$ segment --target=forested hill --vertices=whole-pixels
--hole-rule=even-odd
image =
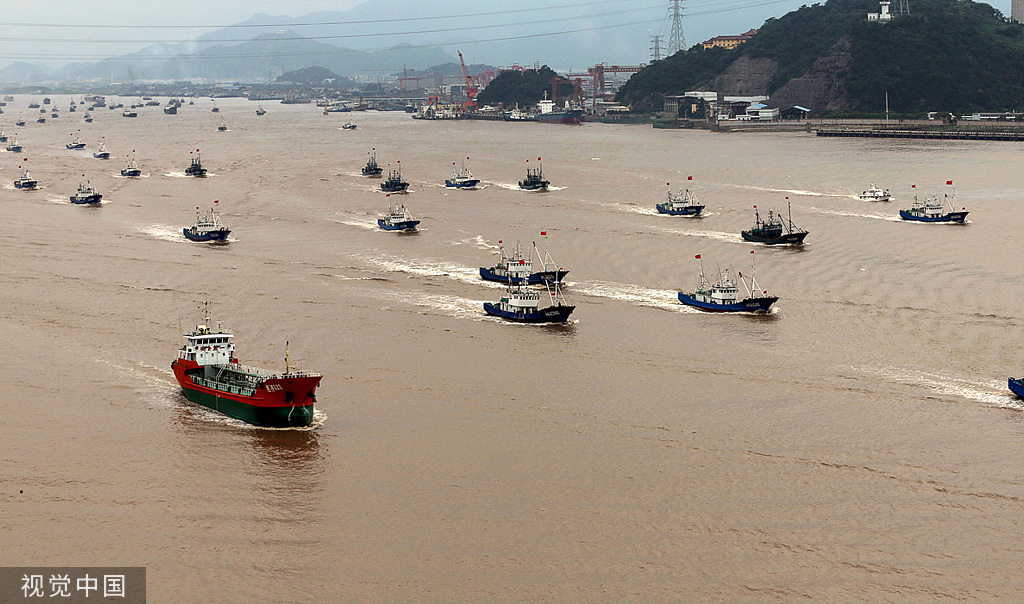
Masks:
[[[954,112],[1011,110],[1021,108],[1024,101],[1024,26],[1010,21],[990,5],[966,0],[912,0],[911,13],[886,23],[867,22],[867,12],[878,12],[878,3],[872,0],[830,0],[826,3],[803,7],[780,18],[768,20],[752,40],[734,50],[692,48],[656,62],[634,75],[619,91],[618,101],[643,108],[660,108],[662,96],[700,89],[735,95],[769,94],[771,106],[802,105],[817,111],[883,111],[887,92],[890,109],[897,112],[950,111]]]

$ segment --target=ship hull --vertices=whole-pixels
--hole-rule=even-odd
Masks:
[[[185,371],[199,368],[193,363],[174,361],[171,367],[186,399],[247,423],[259,426],[283,428],[288,427],[307,427],[313,422],[315,408],[315,390],[321,380],[320,376],[273,379],[265,382],[256,390],[257,396],[247,396],[219,390],[196,384]]]
[[[16,189],[32,190],[36,189],[38,184],[36,181],[24,182],[19,182],[15,181],[14,185]]]
[[[199,177],[206,177],[207,173],[207,169],[195,170],[188,167],[185,171],[186,176]]]
[[[140,177],[142,173],[141,174],[141,170],[121,170],[121,176],[126,177]]]
[[[580,125],[582,118],[582,110],[568,110],[566,111],[553,111],[549,113],[543,113],[535,115],[535,120],[540,123],[555,124]]]
[[[378,226],[382,229],[389,231],[406,231],[415,230],[420,221],[418,220],[412,220],[404,221],[392,224],[388,223],[382,219],[378,219]]]
[[[72,203],[77,204],[99,204],[102,198],[102,194],[91,194],[93,195],[77,196],[72,196],[69,198]]]
[[[561,282],[569,270],[545,271],[531,273],[527,278],[509,276],[501,274],[492,269],[482,267],[479,269],[481,278],[485,280],[507,284],[510,283],[516,285],[525,283],[529,285],[542,285],[554,282]]]
[[[409,184],[404,182],[399,184],[395,184],[381,183],[381,190],[384,192],[403,193],[407,191]]]
[[[191,241],[198,242],[226,242],[230,231],[228,230],[218,231],[214,231],[206,233],[193,233],[189,228],[183,228],[183,235]]]
[[[528,183],[522,180],[519,184],[519,188],[525,190],[533,191],[537,190],[546,191],[548,190],[549,183],[545,182],[541,183]]]
[[[484,309],[487,314],[515,322],[539,324],[542,323],[565,323],[575,308],[575,306],[567,306],[563,305],[553,306],[537,310],[533,312],[513,312],[503,310],[496,305],[491,303],[484,303]]]
[[[656,208],[659,213],[668,215],[679,216],[698,216],[703,210],[705,206],[691,206],[676,210],[666,208],[657,204]]]
[[[739,302],[728,304],[721,304],[709,303],[698,300],[693,296],[679,291],[678,296],[681,303],[703,310],[711,312],[769,312],[770,308],[778,299],[777,297],[748,298]]]
[[[450,179],[446,179],[445,186],[451,188],[474,188],[478,186],[480,182],[478,179],[473,179],[461,181],[455,181]]]
[[[741,235],[744,240],[772,245],[779,244],[802,244],[808,233],[804,232],[785,233],[779,237],[773,238],[769,238],[758,235],[749,231],[742,231]]]
[[[926,222],[964,222],[966,217],[969,212],[965,211],[953,212],[940,216],[934,217],[928,217],[916,216],[905,210],[900,210],[900,217],[904,220]]]
[[[362,171],[362,175],[367,177],[378,178],[382,178],[382,170],[368,170],[364,168]]]
[[[1010,377],[1008,381],[1008,387],[1013,393],[1019,397],[1024,398],[1024,384],[1022,384],[1020,380]]]

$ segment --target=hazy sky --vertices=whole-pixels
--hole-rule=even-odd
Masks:
[[[364,0],[104,0],[3,0],[0,15],[0,67],[20,60],[53,66],[79,60],[88,62],[139,50],[154,40],[186,41],[213,30],[207,26],[227,26],[261,13],[297,17],[321,11],[340,11],[364,4]],[[688,46],[715,35],[735,34],[760,25],[767,17],[780,16],[811,1],[805,0],[684,0],[684,32]],[[635,48],[611,48],[608,54],[623,54],[595,59],[626,64],[649,60],[650,35],[663,35],[667,44],[669,31],[668,0],[637,0],[627,5],[636,11],[617,18],[621,21],[646,22],[632,27],[637,32]],[[546,13],[542,7],[586,6],[575,10],[609,14],[624,4],[582,0],[516,0],[512,2],[478,2],[472,5],[477,13],[523,9],[520,15],[480,18],[480,24],[517,18],[523,27],[487,30],[472,34],[483,38],[523,34],[535,29],[525,24],[526,15]],[[400,8],[379,16],[383,18],[401,18],[407,14],[422,14],[434,6],[455,4],[441,0],[393,0]],[[399,23],[388,26],[397,31],[448,27],[446,20]],[[550,59],[543,57],[483,57],[479,58],[500,64]],[[370,40],[382,47],[404,42],[400,35]],[[580,22],[567,22],[543,25],[566,31],[586,25]],[[1008,15],[1010,0],[1000,0],[991,4]],[[483,45],[462,49],[469,54],[487,55]],[[593,24],[615,24],[616,16],[593,20]],[[865,0],[865,11],[878,8],[874,0]],[[471,34],[451,33],[456,41]],[[153,25],[174,27],[150,29]],[[267,30],[252,30],[254,36]],[[592,32],[598,36],[608,29]]]

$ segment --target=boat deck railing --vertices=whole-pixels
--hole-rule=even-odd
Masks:
[[[208,388],[233,394],[251,397],[255,395],[256,386],[244,385],[236,383],[219,382],[214,380],[207,379],[196,376],[191,376],[193,382],[197,384]]]
[[[236,363],[228,365],[215,365],[219,368],[223,368],[227,372],[247,376],[261,380],[313,377],[321,377],[321,374],[314,372],[292,370],[286,373],[275,373],[264,369]]]

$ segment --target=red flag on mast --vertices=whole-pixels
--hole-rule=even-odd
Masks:
[[[946,183],[948,185],[952,185],[953,183],[953,181],[951,180],[947,180]]]
[[[695,259],[700,259],[702,255],[698,254],[696,256],[695,254]]]

